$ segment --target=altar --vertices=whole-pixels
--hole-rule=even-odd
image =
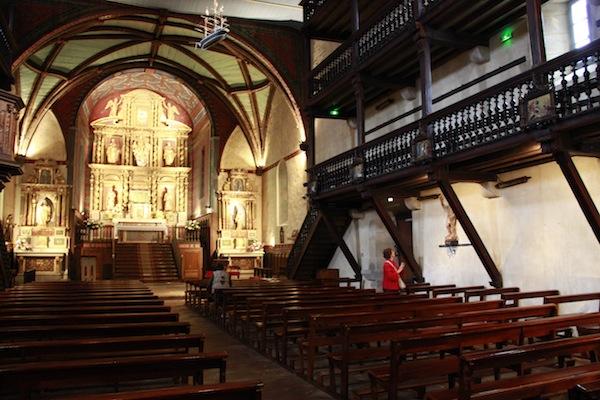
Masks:
[[[140,220],[130,219],[113,219],[114,233],[114,239],[120,242],[139,243],[159,243],[164,241],[168,236],[168,227],[167,222],[163,219],[144,219]]]

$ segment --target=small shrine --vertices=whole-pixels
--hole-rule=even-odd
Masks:
[[[222,181],[221,188],[217,193],[218,207],[218,230],[217,251],[220,257],[228,258],[231,265],[237,265],[242,271],[253,271],[253,267],[260,266],[264,253],[261,244],[257,221],[258,215],[258,192],[254,183],[255,176],[244,170],[234,170],[228,172]]]
[[[24,166],[24,175],[18,188],[18,215],[16,219],[9,216],[7,241],[13,238],[14,249],[19,265],[19,274],[35,269],[39,275],[51,275],[63,278],[66,270],[66,262],[69,246],[69,238],[67,230],[70,200],[70,186],[66,184],[66,166],[51,160],[43,160]]]

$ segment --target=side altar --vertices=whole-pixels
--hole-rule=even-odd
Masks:
[[[89,214],[92,219],[100,220],[107,226],[118,220],[123,232],[127,232],[132,224],[142,228],[152,228],[157,220],[169,226],[183,226],[188,218],[188,186],[190,170],[188,159],[188,135],[192,128],[176,119],[181,113],[176,105],[156,93],[146,90],[138,89],[108,100],[105,110],[109,115],[94,120],[91,124],[93,136],[92,159],[90,165],[90,187]]]
[[[219,257],[229,259],[229,265],[240,267],[242,278],[253,276],[254,267],[262,266],[262,259],[264,254],[260,238],[259,226],[258,191],[255,184],[253,175],[244,170],[231,170],[227,174],[217,194],[218,206],[218,228],[217,251]]]

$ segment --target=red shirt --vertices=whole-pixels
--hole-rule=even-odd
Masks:
[[[399,274],[399,267],[391,260],[385,260],[383,267],[383,290],[400,290],[399,279],[400,279]]]

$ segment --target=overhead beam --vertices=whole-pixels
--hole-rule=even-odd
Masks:
[[[477,183],[490,182],[494,182],[498,180],[497,175],[493,173],[473,171],[458,170],[454,171],[448,171],[448,178],[450,182],[468,182]]]
[[[488,38],[469,35],[465,35],[453,32],[433,29],[427,26],[426,31],[427,37],[433,42],[447,47],[461,49],[467,49],[479,46],[489,46]]]
[[[386,89],[401,89],[406,87],[415,85],[415,81],[413,79],[412,81],[392,78],[382,77],[377,77],[370,74],[365,73],[361,73],[360,78],[363,82],[365,84],[369,86],[374,86]]]
[[[348,247],[345,241],[336,228],[334,223],[331,220],[328,214],[326,209],[322,209],[321,212],[322,218],[332,238],[336,243],[341,250],[354,272],[357,279],[362,278],[362,269],[354,256]]]
[[[376,195],[371,195],[372,199],[373,205],[379,217],[383,223],[409,268],[418,282],[424,282],[421,266],[417,262],[414,257],[413,251],[406,239],[401,236],[395,223],[389,213],[384,202]]]
[[[502,277],[496,265],[482,240],[455,192],[447,177],[442,176],[438,178],[438,184],[448,203],[473,246],[483,265],[491,279],[490,285],[499,288],[503,286]]]
[[[588,190],[572,160],[571,156],[565,152],[561,151],[554,152],[555,159],[558,164],[578,203],[599,243],[600,241],[600,214]]]

